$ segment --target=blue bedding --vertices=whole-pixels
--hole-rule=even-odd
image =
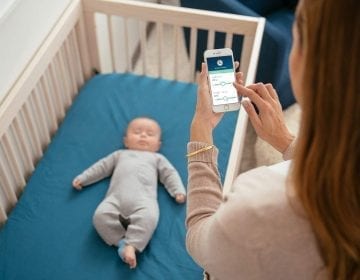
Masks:
[[[42,279],[64,280],[69,279],[85,280],[98,279],[115,280],[150,279],[183,280],[202,279],[202,271],[185,251],[185,222],[186,206],[175,202],[160,183],[158,189],[158,197],[160,208],[160,220],[152,239],[142,254],[138,255],[138,265],[136,269],[130,270],[118,257],[116,248],[106,245],[96,232],[92,224],[92,214],[105,195],[109,182],[109,177],[80,191],[73,190],[71,183],[74,177],[94,162],[115,150],[123,148],[123,134],[129,121],[138,116],[149,116],[158,121],[162,128],[162,147],[160,152],[166,156],[178,170],[185,185],[187,181],[186,146],[189,136],[189,128],[196,102],[196,85],[127,74],[96,75],[85,84],[68,112],[66,117],[30,179],[21,198],[4,226],[0,231],[0,279],[8,280],[19,279],[37,280]],[[226,114],[215,132],[215,141],[220,151],[219,160],[219,170],[224,178],[237,116],[235,112]]]

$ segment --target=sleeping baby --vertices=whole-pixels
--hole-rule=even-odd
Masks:
[[[73,187],[80,190],[85,186],[112,175],[109,188],[105,198],[98,206],[93,217],[93,223],[98,233],[108,245],[118,246],[118,253],[121,259],[132,268],[136,268],[136,252],[142,252],[151,238],[159,220],[159,208],[157,200],[157,188],[158,180],[163,183],[168,192],[179,203],[184,203],[186,199],[186,192],[178,172],[165,157],[157,152],[160,148],[161,129],[157,122],[151,119],[142,117],[134,119],[129,123],[124,140],[124,144],[127,149],[118,150],[103,158],[91,166],[73,180]]]

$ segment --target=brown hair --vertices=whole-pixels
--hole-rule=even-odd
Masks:
[[[300,0],[297,12],[297,28],[299,33],[301,53],[305,64],[305,69],[301,94],[302,120],[291,175],[296,192],[304,208],[314,230],[321,254],[331,279],[360,279],[360,31],[360,0]]]

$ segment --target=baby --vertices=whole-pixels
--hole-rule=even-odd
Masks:
[[[96,209],[93,219],[94,226],[99,234],[108,245],[118,246],[118,253],[122,260],[132,268],[136,268],[136,252],[142,252],[148,243],[157,225],[159,217],[159,208],[157,200],[157,186],[158,180],[163,183],[168,192],[179,203],[184,203],[186,199],[186,191],[179,175],[175,169],[165,157],[157,152],[160,148],[161,144],[160,138],[161,130],[157,122],[148,118],[141,117],[134,119],[129,123],[124,140],[125,149],[116,151],[100,160],[87,169],[73,180],[73,187],[80,190],[85,186],[112,175],[110,185],[105,198]]]

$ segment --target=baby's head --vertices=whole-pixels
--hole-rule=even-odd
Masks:
[[[126,133],[124,137],[124,143],[125,147],[129,149],[156,152],[160,149],[161,143],[160,139],[161,137],[161,129],[158,123],[154,120],[149,118],[144,117],[140,117],[132,120],[129,124]]]

